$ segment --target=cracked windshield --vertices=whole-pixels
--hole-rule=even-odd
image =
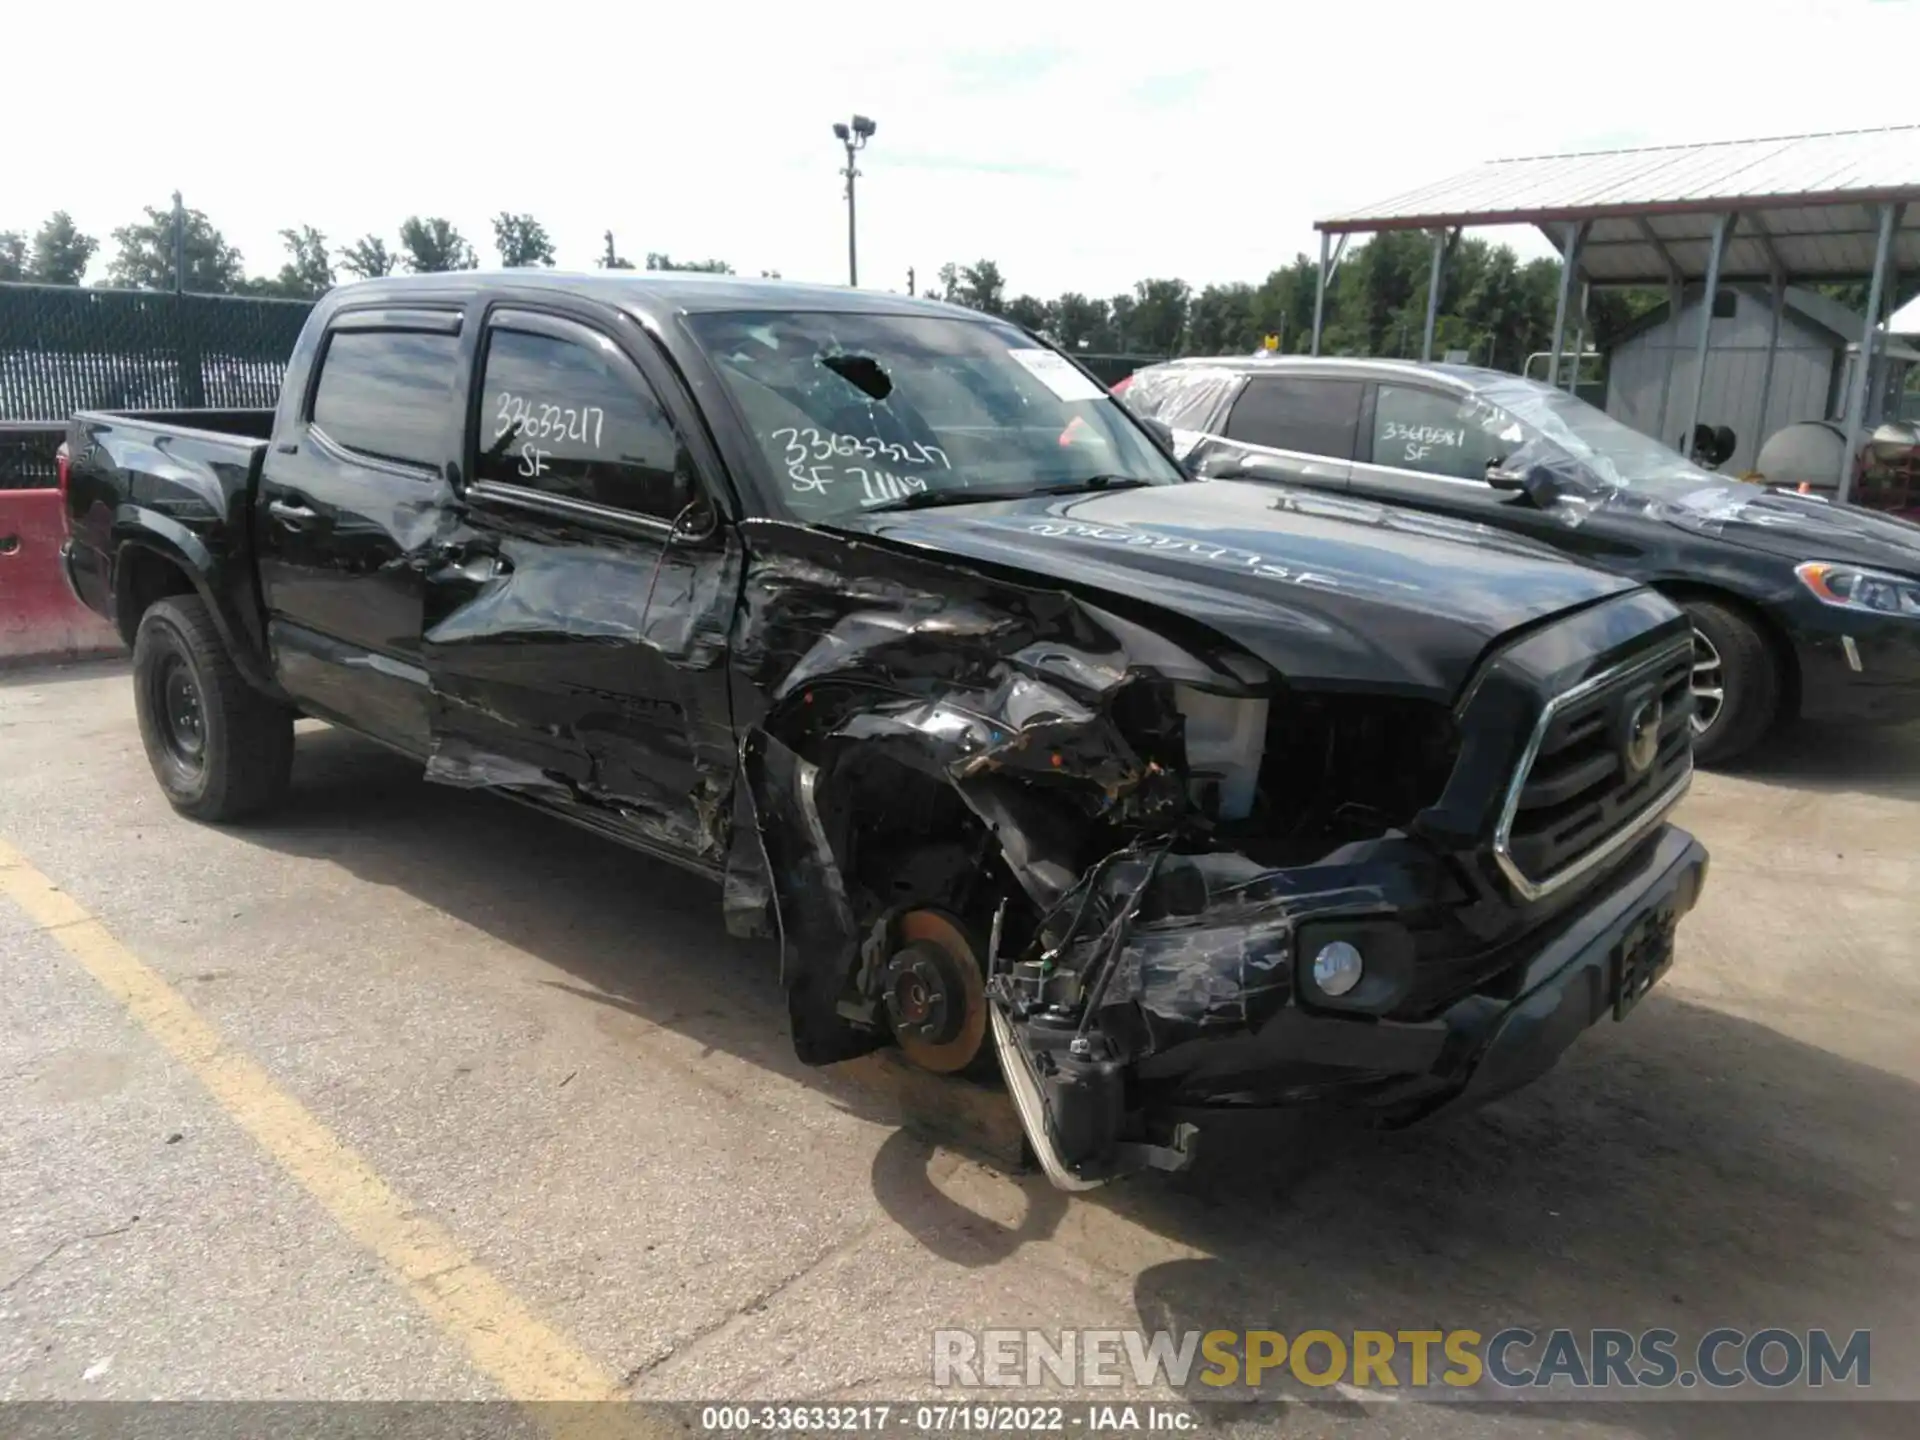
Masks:
[[[687,323],[720,371],[787,507],[801,518],[818,519],[864,510],[1180,481],[1184,477],[1095,382],[1054,352],[1035,346],[1016,330],[972,320],[860,314],[800,313],[718,313],[692,316]]]

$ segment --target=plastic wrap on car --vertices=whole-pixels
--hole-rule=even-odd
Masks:
[[[1504,456],[1502,469],[1523,475],[1544,471],[1553,481],[1557,496],[1546,512],[1570,527],[1579,527],[1597,510],[1641,514],[1650,519],[1667,520],[1705,534],[1719,534],[1727,523],[1749,519],[1753,500],[1765,492],[1715,477],[1674,451],[1667,469],[1654,472],[1637,466],[1629,476],[1606,455],[1592,449],[1563,420],[1543,387],[1517,381],[1486,386],[1476,397],[1498,410],[1484,410],[1478,421],[1485,429],[1517,421],[1513,428],[1519,446]]]
[[[1185,461],[1214,425],[1245,377],[1225,367],[1181,365],[1149,368],[1135,373],[1121,401],[1140,416],[1161,421],[1173,431],[1175,457]]]

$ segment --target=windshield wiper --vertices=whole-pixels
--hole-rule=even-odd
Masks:
[[[916,492],[861,508],[860,513],[872,513],[952,506],[995,501],[1146,487],[1161,483],[1138,477],[1119,475],[1099,475],[1076,481],[1053,485],[991,488],[948,488]]]

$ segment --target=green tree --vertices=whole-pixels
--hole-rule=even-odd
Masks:
[[[1209,285],[1192,297],[1188,310],[1184,348],[1186,353],[1199,355],[1244,354],[1256,348],[1263,333],[1257,319],[1258,292],[1248,283]]]
[[[18,232],[0,232],[0,281],[19,281],[25,278],[27,258],[26,238]]]
[[[1342,285],[1356,303],[1347,312],[1358,325],[1358,333],[1348,332],[1346,346],[1360,345],[1356,353],[1376,355],[1407,355],[1409,327],[1416,356],[1420,329],[1424,324],[1424,307],[1430,260],[1430,239],[1423,232],[1387,231],[1375,236],[1349,258],[1339,277]]]
[[[475,269],[478,262],[472,246],[449,221],[443,218],[413,216],[404,221],[399,232],[400,246],[408,269],[414,273],[437,273]]]
[[[1151,279],[1136,282],[1130,328],[1133,341],[1143,353],[1170,355],[1178,353],[1186,326],[1191,289],[1187,283],[1177,279]]]
[[[66,285],[79,285],[98,247],[97,239],[79,231],[67,211],[55,211],[35,234],[27,270],[28,278],[43,283]]]
[[[383,239],[370,234],[343,248],[340,253],[340,267],[361,279],[380,278],[393,273],[398,259],[388,249]]]
[[[1058,344],[1067,350],[1099,349],[1102,336],[1110,324],[1106,302],[1090,298],[1078,292],[1066,292],[1051,305],[1051,330]]]
[[[1006,304],[1004,313],[1008,319],[1030,331],[1037,332],[1046,332],[1051,330],[1052,308],[1044,302],[1030,295],[1022,294]]]
[[[1595,290],[1588,298],[1589,344],[1603,351],[1610,350],[1626,331],[1641,318],[1665,303],[1666,298],[1662,290],[1646,288]]]
[[[634,270],[633,264],[617,253],[613,233],[609,230],[604,233],[605,248],[602,255],[596,262],[599,268],[613,270]]]
[[[1122,352],[1135,352],[1139,347],[1135,339],[1133,325],[1136,303],[1132,294],[1117,294],[1106,302],[1109,319],[1108,330],[1098,349]]]
[[[1536,320],[1537,299],[1513,252],[1505,246],[1492,250],[1470,285],[1450,287],[1450,293],[1458,297],[1452,307],[1476,337],[1476,343],[1468,346],[1477,361],[1517,371],[1530,347]]]
[[[553,267],[555,261],[554,249],[544,226],[530,214],[515,214],[503,211],[492,222],[501,265],[505,268]]]
[[[1278,335],[1284,353],[1306,353],[1311,347],[1313,313],[1318,280],[1317,262],[1302,254],[1297,254],[1294,262],[1285,268],[1271,272],[1258,288],[1253,299],[1251,320],[1258,336]]]
[[[1005,281],[995,261],[982,259],[968,265],[956,267],[952,265],[943,266],[939,275],[946,290],[945,299],[986,313],[999,315],[1005,312]]]
[[[676,262],[663,252],[648,252],[645,268],[650,271],[670,271],[724,274],[730,275],[735,273],[729,263],[715,259],[691,262]]]
[[[316,299],[335,286],[336,278],[324,234],[313,227],[304,225],[279,232],[290,257],[275,277],[254,282],[247,287],[255,293],[285,298]]]
[[[1883,303],[1890,313],[1898,310],[1920,295],[1920,272],[1910,268],[1904,271],[1891,267],[1883,286]],[[1815,291],[1858,313],[1864,313],[1867,302],[1869,285],[1867,281],[1818,283],[1812,286]],[[1920,367],[1910,372],[1910,384],[1913,377],[1920,376]]]
[[[118,250],[107,271],[108,283],[121,287],[170,290],[175,287],[173,210],[144,207],[145,220],[115,229],[111,234]],[[227,243],[202,210],[188,209],[183,213],[184,290],[196,293],[232,293],[241,287],[244,277],[240,252]]]

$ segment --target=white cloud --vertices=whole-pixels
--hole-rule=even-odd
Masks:
[[[1905,86],[1873,83],[1870,56],[1912,54],[1920,43],[1920,5],[1859,0],[1620,0],[1603,7],[1484,0],[1470,7],[1407,3],[1026,4],[626,7],[569,0],[441,6],[340,0],[318,12],[225,0],[179,0],[163,7],[92,4],[83,16],[42,6],[8,18],[12,67],[1,228],[29,228],[58,206],[99,237],[178,187],[240,246],[253,273],[277,269],[282,226],[313,223],[339,243],[373,230],[389,239],[408,213],[448,215],[491,260],[491,213],[531,210],[556,237],[563,265],[590,265],[609,227],[632,259],[652,249],[825,281],[845,277],[845,215],[830,124],[857,109],[880,122],[859,187],[862,279],[892,289],[953,259],[996,258],[1014,291],[1111,293],[1146,275],[1255,280],[1314,244],[1313,217],[1400,191],[1492,156],[1881,125],[1911,120]]]

